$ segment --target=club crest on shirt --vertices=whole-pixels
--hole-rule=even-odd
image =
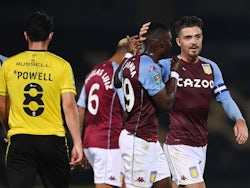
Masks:
[[[156,176],[157,172],[158,171],[151,171],[150,180],[150,182],[154,183],[155,181]]]
[[[198,171],[196,166],[191,167],[189,168],[190,174],[192,178],[197,178],[199,176]]]
[[[161,86],[162,84],[161,77],[159,73],[154,75],[153,76],[154,83],[158,86]]]
[[[203,69],[204,73],[208,74],[212,74],[212,70],[210,64],[202,64]]]

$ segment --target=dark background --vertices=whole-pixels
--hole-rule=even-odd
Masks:
[[[250,0],[244,0],[231,1],[227,0],[153,0],[93,0],[89,1],[79,0],[25,0],[21,1],[15,0],[1,0],[0,5],[0,54],[10,56],[27,49],[27,44],[23,36],[23,27],[28,15],[35,10],[44,10],[50,15],[54,17],[55,25],[55,31],[53,40],[50,45],[49,50],[63,57],[71,63],[75,76],[78,93],[80,93],[83,79],[92,66],[107,58],[112,55],[117,41],[127,35],[137,34],[142,24],[148,21],[158,21],[166,23],[170,25],[178,18],[185,15],[195,15],[201,17],[204,22],[204,26],[203,30],[204,36],[203,49],[201,55],[216,61],[223,73],[225,82],[230,91],[232,96],[240,107],[245,118],[249,123],[250,86],[249,88],[250,34]],[[233,123],[224,113],[220,105],[216,103],[213,97],[211,105],[211,109],[209,119],[209,140],[207,156],[207,162],[204,176],[208,188],[213,187],[233,187],[238,186],[242,188],[250,188],[249,174],[250,162],[250,144],[249,140],[245,145],[237,145],[235,141],[232,129]],[[78,169],[72,173],[71,184],[92,184],[92,170],[85,171]],[[160,113],[160,139],[163,140],[167,127],[167,115],[164,113]],[[180,53],[173,39],[173,55]]]

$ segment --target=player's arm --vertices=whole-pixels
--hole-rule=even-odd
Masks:
[[[79,120],[81,136],[82,138],[84,137],[85,123],[86,107],[86,95],[85,84],[82,88],[79,98],[77,102],[77,107],[79,116]],[[85,169],[89,169],[90,167],[89,161],[88,160],[83,151],[83,160],[82,158],[81,166]]]
[[[166,88],[167,94],[172,96],[172,95],[176,96],[175,95],[177,88],[177,84],[179,77],[179,75],[182,70],[182,61],[178,58],[174,56],[173,56],[171,60],[170,77],[169,77],[170,79],[164,84],[166,84]],[[168,71],[169,73],[169,70]]]
[[[182,63],[178,58],[174,57],[173,57],[171,61],[171,69],[170,78],[165,86],[165,89],[162,90],[155,95],[153,97],[154,102],[158,105],[157,106],[165,111],[168,111],[173,105],[177,89],[177,82],[179,77],[179,73],[181,72],[182,67]],[[164,101],[166,102],[163,102]]]
[[[211,65],[213,66],[214,74],[214,94],[216,95],[216,99],[222,106],[227,116],[235,122],[234,128],[233,129],[236,140],[239,144],[243,144],[247,141],[248,137],[248,128],[246,123],[238,106],[232,98],[225,84],[224,83],[223,78],[221,72],[219,68],[216,64],[212,62]]]
[[[130,53],[132,55],[141,54],[142,52],[142,42],[139,37],[138,35],[133,35],[132,37],[128,36],[127,35],[128,45],[128,53]],[[126,59],[126,56],[125,57]]]
[[[146,22],[148,23],[144,23],[140,29],[139,34],[139,38],[141,42],[145,41],[146,39],[144,35],[146,34],[148,29],[149,29],[149,26],[151,22]]]
[[[248,128],[239,108],[235,102],[232,98],[228,98],[230,99],[222,100],[221,103],[223,108],[227,116],[235,122],[234,129],[233,127],[235,138],[236,136],[236,140],[239,144],[243,144],[247,141],[248,137]]]
[[[122,74],[121,70],[124,63],[127,59],[133,56],[131,53],[126,53],[124,57],[123,62],[119,65],[114,74],[114,87],[116,88],[120,88],[122,87],[122,83],[121,78],[122,80]]]
[[[123,61],[116,70],[114,74],[114,87],[116,88],[120,88],[122,87],[121,76],[119,75],[124,62],[129,58],[133,56],[134,55],[141,53],[142,46],[142,42],[139,39],[138,35],[133,35],[132,37],[128,36],[127,37],[128,43],[128,47],[127,52],[124,57]]]
[[[152,96],[152,98],[154,102],[157,106],[159,108],[167,112],[170,110],[173,104],[174,99],[174,95],[168,95],[165,89],[161,89],[163,90],[159,91],[156,95]]]
[[[165,111],[169,111],[173,104],[175,97],[175,96],[177,89],[177,83],[179,72],[180,71],[182,66],[182,62],[178,59],[174,58],[172,64],[172,73],[169,80],[169,88],[167,92],[166,87],[162,80],[161,67],[154,63],[153,64],[149,64],[146,62],[140,63],[140,74],[139,79],[143,86],[148,92],[151,97],[152,95],[152,98],[155,104],[161,109]],[[151,67],[155,67],[153,71],[149,71]]]
[[[73,142],[73,146],[71,154],[71,158],[70,165],[77,165],[81,163],[83,157],[82,146],[82,141],[81,137],[80,128],[79,117],[76,103],[75,98],[75,94],[70,92],[67,92],[62,94],[62,105],[65,116],[66,123],[68,127],[72,137]]]
[[[114,90],[117,95],[119,99],[119,101],[123,110],[124,112],[125,110],[125,101],[124,97],[123,88],[119,87],[120,88],[114,87]],[[118,67],[117,63],[112,63],[113,69],[113,73],[114,76],[117,70],[119,66]],[[115,79],[114,81],[115,77],[115,75],[114,77],[113,75],[112,85],[113,84],[114,86]],[[116,79],[119,79],[117,74],[116,77]]]
[[[122,86],[121,75],[121,73],[122,75],[121,70],[123,64],[122,62],[116,70],[114,74],[114,87],[117,88],[121,88]],[[124,62],[126,59],[123,60],[123,61]]]
[[[168,98],[170,103],[169,105],[172,106],[174,101],[175,96],[177,87],[177,83],[179,76],[180,73],[182,69],[182,63],[177,57],[173,56],[171,60],[171,66],[170,79],[166,78],[168,79],[166,83],[166,89]],[[141,42],[145,41],[146,39],[146,37],[144,36],[147,32],[151,23],[152,22],[146,22],[148,23],[144,23],[140,29],[139,34],[139,38]],[[166,71],[169,75],[169,71],[167,67],[166,70],[164,69],[163,71]],[[164,81],[165,83],[165,79],[164,77]]]

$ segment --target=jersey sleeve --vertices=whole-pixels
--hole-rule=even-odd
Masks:
[[[83,85],[82,89],[77,102],[77,105],[81,107],[86,108],[86,92],[85,85]]]
[[[214,80],[214,86],[213,91],[216,97],[216,101],[218,102],[222,102],[220,101],[231,99],[231,96],[224,82],[222,74],[217,64],[214,62],[208,59],[202,57],[198,57],[203,61],[209,63],[212,67],[213,68]]]
[[[160,91],[165,88],[165,85],[162,80],[162,76],[161,69],[159,65],[153,62],[153,60],[145,56],[141,56],[139,71],[140,70],[139,76],[139,80],[142,85],[148,92],[150,96],[154,96],[155,95]]]
[[[238,120],[239,119],[244,119],[241,112],[239,108],[235,102],[232,98],[224,82],[222,74],[217,64],[211,61],[209,63],[212,65],[214,73],[214,86],[213,90],[217,101],[220,102],[227,116],[234,121]]]
[[[3,96],[7,96],[8,95],[6,82],[5,75],[5,71],[4,67],[2,68],[0,68],[0,95]]]
[[[218,102],[222,102],[220,101],[231,99],[231,96],[225,84],[223,79],[222,74],[218,66],[215,63],[213,64],[212,65],[214,72],[214,86],[213,90],[216,97],[216,99]]]
[[[70,92],[74,93],[76,96],[76,92],[75,81],[72,69],[69,63],[65,63],[63,67],[63,73],[61,83],[60,81],[61,87],[60,86],[61,90],[61,93]]]
[[[235,122],[236,120],[240,119],[244,119],[241,112],[239,108],[233,99],[231,98],[232,99],[223,100],[221,103],[224,110],[227,116]]]

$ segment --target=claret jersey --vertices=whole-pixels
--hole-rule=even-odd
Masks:
[[[229,95],[222,96],[228,91],[225,85],[220,71],[217,65],[212,61],[202,57],[199,57],[199,61],[197,63],[183,62],[183,69],[178,80],[176,96],[174,104],[169,114],[170,121],[169,130],[166,139],[166,143],[170,145],[181,144],[193,146],[203,146],[207,144],[208,133],[207,122],[211,98],[215,93],[217,101],[224,99]],[[160,64],[161,64],[163,71],[164,79],[163,77],[165,83],[168,80],[169,74],[165,73],[170,70],[170,60],[161,60]]]
[[[10,97],[11,104],[9,118],[9,125],[11,129],[8,132],[8,137],[17,134],[48,135],[65,136],[65,131],[60,107],[61,101],[61,94],[68,92],[76,93],[75,84],[72,70],[70,64],[60,57],[47,51],[25,51],[9,58],[3,63],[0,73],[0,95]]]
[[[130,133],[147,141],[154,142],[158,141],[158,121],[157,114],[158,110],[152,100],[152,96],[156,95],[160,91],[165,87],[162,81],[162,77],[161,70],[160,66],[154,62],[149,56],[143,55],[142,56],[136,55],[125,62],[122,68],[120,78],[122,79],[125,98],[125,104],[128,115],[124,128]]]
[[[113,86],[113,76],[115,71],[118,67],[118,63],[106,61],[94,67],[86,77],[82,90],[77,103],[80,106],[87,109],[86,116],[86,123],[84,133],[84,137],[83,142],[84,148],[95,147],[101,148],[110,149],[118,148],[118,141],[120,133],[122,129],[123,123],[123,112],[124,98],[121,89],[116,90]],[[121,95],[121,97],[118,96]]]

